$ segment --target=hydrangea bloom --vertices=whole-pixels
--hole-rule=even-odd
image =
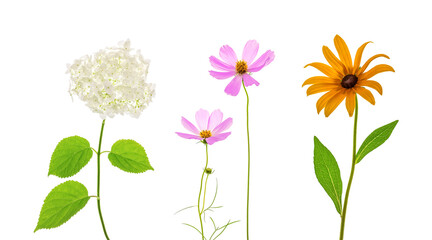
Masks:
[[[225,91],[228,95],[237,96],[243,81],[246,87],[254,84],[258,87],[259,83],[250,74],[253,72],[257,72],[272,62],[275,56],[273,51],[268,50],[255,61],[254,60],[257,55],[259,45],[256,40],[249,40],[246,44],[244,48],[241,61],[238,59],[236,54],[230,46],[225,45],[220,48],[220,56],[223,61],[213,56],[210,57],[210,64],[216,69],[224,72],[209,71],[211,76],[215,77],[217,79],[225,79],[234,76],[230,83],[226,86]]]
[[[232,118],[228,118],[223,121],[223,113],[219,109],[214,111],[211,114],[206,110],[201,109],[196,112],[195,118],[198,125],[198,128],[185,118],[183,116],[181,121],[183,126],[193,134],[188,134],[184,133],[176,132],[179,136],[188,139],[194,139],[202,141],[207,143],[211,145],[217,141],[221,141],[227,138],[232,132],[223,132],[231,126],[233,121]]]
[[[130,40],[124,42],[120,42],[118,47],[110,47],[99,51],[92,55],[87,55],[76,60],[73,64],[69,65],[67,73],[70,73],[70,95],[75,94],[94,112],[99,113],[102,118],[111,117],[117,114],[127,114],[137,118],[151,101],[154,94],[154,85],[146,82],[147,73],[150,61],[143,58],[139,50],[134,50],[130,48]]]

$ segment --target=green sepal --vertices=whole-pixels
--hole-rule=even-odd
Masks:
[[[336,160],[330,151],[321,143],[317,137],[314,137],[314,167],[316,176],[319,182],[334,203],[335,206],[338,213],[341,214],[342,204],[341,197],[342,199],[342,182],[340,174],[340,170]]]
[[[108,156],[108,158],[112,164],[112,165],[117,167],[124,171],[132,173],[140,173],[144,172],[148,170],[154,170],[150,164],[146,153],[144,148],[140,144],[133,140],[119,140],[114,143]]]
[[[88,163],[92,156],[93,152],[88,141],[84,138],[77,136],[73,136],[71,137],[65,138],[58,143],[52,155],[50,163],[48,175],[53,175],[57,176],[61,178],[71,177],[77,173]]]
[[[356,155],[356,159],[355,162],[358,163],[369,153],[380,146],[381,145],[389,138],[392,132],[396,126],[398,122],[398,120],[396,120],[373,131],[364,141],[360,147]]]
[[[88,192],[85,186],[79,182],[73,181],[67,181],[52,189],[45,199],[40,213],[38,222],[34,232],[40,229],[49,229],[58,227],[66,222],[86,205],[89,199]]]

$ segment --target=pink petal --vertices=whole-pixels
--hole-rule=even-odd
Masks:
[[[176,132],[177,135],[183,138],[190,139],[202,140],[203,139],[199,136],[188,134],[184,133]]]
[[[232,96],[237,96],[240,90],[242,80],[240,75],[236,75],[226,87],[225,89],[225,93]]]
[[[256,81],[253,77],[248,74],[244,74],[242,75],[244,83],[246,87],[250,86],[254,84],[254,85],[259,86],[260,83]]]
[[[195,116],[196,120],[197,123],[200,130],[207,130],[208,121],[209,117],[209,112],[207,110],[201,109],[197,111]]]
[[[225,120],[217,126],[216,126],[212,132],[213,135],[217,135],[221,133],[231,127],[231,126],[233,122],[232,118],[228,118]]]
[[[256,72],[260,70],[265,66],[266,66],[272,62],[274,60],[275,56],[273,51],[269,50],[262,55],[253,63],[249,66],[248,71],[251,72]]]
[[[210,75],[216,78],[217,79],[224,79],[234,76],[236,74],[233,70],[233,72],[223,72],[209,71]]]
[[[228,71],[235,71],[235,66],[232,66],[221,61],[215,57],[213,56],[212,55],[209,59],[212,66],[217,69],[219,70]]]
[[[219,54],[223,61],[224,61],[229,64],[233,66],[235,66],[235,65],[238,60],[238,59],[236,54],[230,46],[226,45],[225,45],[221,47],[220,50]]]
[[[212,130],[218,125],[222,122],[223,117],[223,113],[218,109],[214,111],[213,111],[210,116],[208,121],[208,125],[207,129],[210,130]]]
[[[224,140],[232,133],[230,132],[225,132],[227,133],[222,133],[218,135],[216,135],[206,139],[206,142],[210,145],[211,145],[216,142]]]
[[[255,40],[249,40],[246,44],[243,50],[242,58],[247,64],[251,64],[252,62],[255,58],[259,49],[259,45],[257,41]]]
[[[181,122],[184,127],[191,132],[195,134],[199,135],[199,131],[191,122],[186,119],[187,118],[182,117],[182,118]]]

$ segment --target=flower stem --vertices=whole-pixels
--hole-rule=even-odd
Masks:
[[[354,174],[356,162],[355,163],[356,153],[356,141],[357,129],[358,109],[358,103],[357,94],[355,100],[356,101],[355,112],[354,120],[353,141],[353,151],[352,166],[349,180],[345,196],[343,210],[341,216],[341,217],[340,240],[343,240],[344,234],[345,221],[347,208],[349,195],[352,182]]]
[[[203,211],[204,213],[205,207],[206,191],[208,179],[209,177],[209,173],[208,175],[207,173],[205,182],[204,187],[203,200],[203,204],[201,212],[202,215]]]
[[[249,97],[243,80],[242,79],[242,84],[247,97],[246,112],[246,121],[247,131],[248,151],[248,172],[247,191],[247,200],[246,219],[246,228],[247,240],[249,240],[249,195],[250,175],[250,145],[249,126]]]
[[[202,190],[203,181],[205,173],[205,171],[208,165],[208,145],[209,144],[205,143],[206,149],[206,164],[204,169],[202,175],[200,183],[200,189],[198,199],[198,203],[197,208],[198,206],[198,211],[200,223],[201,228],[202,240],[205,240],[204,233],[202,218],[201,216],[202,214],[200,207],[200,203]],[[203,208],[204,210],[204,205]]]
[[[100,134],[98,150],[97,155],[97,172],[98,170],[97,179],[97,200],[98,210],[102,226],[106,239],[109,240],[109,239],[104,223],[101,210],[100,201],[100,161],[101,149],[101,145],[104,127],[105,123],[105,118],[102,123],[101,131]]]

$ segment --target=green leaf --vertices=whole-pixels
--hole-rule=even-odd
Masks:
[[[77,136],[73,136],[71,137],[65,138],[59,142],[54,151],[51,158],[48,175],[55,175],[59,177],[64,178],[72,176],[79,172],[89,161],[93,154],[93,152],[88,141],[84,138]]]
[[[40,229],[49,229],[57,227],[68,221],[68,220],[78,212],[85,206],[89,199],[88,192],[85,186],[79,182],[73,181],[67,181],[53,188],[45,199],[40,214],[39,218],[38,223],[34,231],[35,232]]]
[[[120,140],[114,143],[108,156],[109,159],[112,164],[117,167],[124,171],[132,173],[140,173],[144,172],[148,170],[154,170],[150,164],[147,157],[146,153],[144,149],[140,144],[133,140]]]
[[[341,200],[342,194],[342,182],[338,165],[335,158],[329,150],[321,143],[317,137],[314,137],[314,163],[315,173],[318,180],[321,185],[332,200],[339,214],[341,214],[342,204]]]
[[[373,131],[364,141],[360,147],[356,155],[356,163],[358,163],[369,153],[384,143],[390,136],[395,127],[398,122],[398,120],[383,126]]]

